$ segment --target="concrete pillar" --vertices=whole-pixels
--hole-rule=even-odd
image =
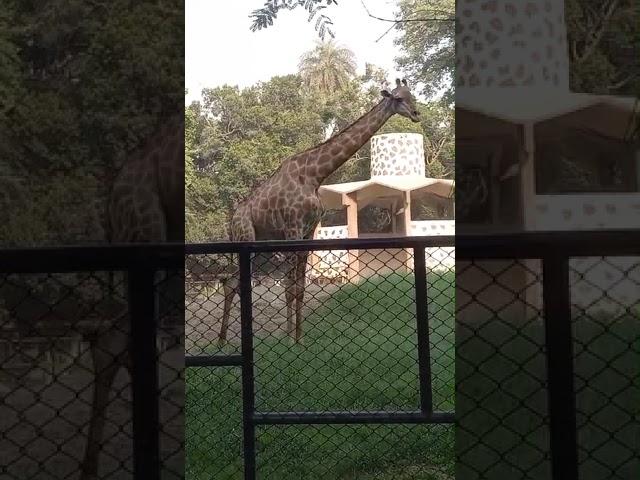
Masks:
[[[393,199],[391,202],[390,206],[391,220],[391,225],[392,233],[395,235],[397,232],[397,218],[396,213],[398,204],[397,199]]]
[[[403,228],[404,236],[409,236],[411,232],[411,193],[412,192],[408,191],[403,193]],[[409,248],[405,249],[404,258],[405,256],[404,262],[406,269],[408,273],[412,272],[414,263],[413,260],[413,250]]]
[[[523,127],[523,164],[521,168],[520,180],[521,188],[521,198],[522,226],[525,231],[532,231],[536,229],[536,212],[535,207],[536,189],[535,148],[534,123],[525,123]],[[524,276],[525,285],[533,285],[526,292],[527,315],[530,316],[537,310],[542,309],[542,289],[541,264],[536,260],[530,260],[524,259],[520,261],[527,267]],[[536,277],[540,280],[536,283]]]
[[[342,194],[342,203],[346,208],[346,212],[348,232],[348,238],[358,238],[358,213],[357,194]],[[360,271],[359,251],[355,250],[348,250],[348,278],[350,282],[358,280]]]
[[[520,173],[522,225],[525,231],[535,230],[535,198],[536,194],[535,187],[535,150],[534,127],[533,123],[527,123],[523,125],[523,148],[522,163]]]

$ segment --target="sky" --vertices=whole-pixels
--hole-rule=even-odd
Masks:
[[[254,32],[250,31],[251,20],[249,16],[252,11],[264,5],[264,0],[235,0],[224,3],[224,8],[220,7],[221,2],[213,0],[186,0],[185,48],[187,103],[199,99],[203,88],[211,88],[226,84],[247,87],[259,81],[268,81],[272,76],[296,73],[300,56],[305,52],[313,49],[319,38],[315,28],[315,21],[307,22],[307,13],[301,8],[280,12],[272,27]],[[399,52],[393,41],[397,33],[393,30],[376,42],[392,24],[368,17],[362,1],[372,15],[393,19],[397,0],[340,0],[338,4],[326,9],[326,14],[332,19],[336,42],[353,50],[358,63],[358,73],[364,73],[365,62],[374,64],[387,70],[390,83],[402,74],[395,70],[394,59]]]

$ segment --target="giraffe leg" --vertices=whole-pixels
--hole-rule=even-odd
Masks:
[[[238,292],[239,280],[236,273],[235,275],[223,281],[224,298],[223,313],[219,335],[218,342],[219,347],[222,347],[226,343],[229,320],[232,305],[235,297]]]
[[[81,480],[92,480],[97,478],[98,458],[100,453],[105,421],[106,410],[108,406],[109,394],[116,375],[120,368],[126,365],[123,357],[127,347],[127,332],[113,328],[109,332],[105,332],[92,342],[91,349],[95,379],[94,385],[91,414],[87,442],[82,466]]]
[[[239,274],[239,270],[236,270],[232,276],[223,282],[224,293],[225,299],[224,298],[223,314],[218,341],[220,347],[226,343],[226,339],[232,303],[235,297],[239,292],[240,279]],[[255,241],[255,231],[250,219],[251,215],[246,206],[237,209],[230,223],[230,240],[234,242],[251,241]]]
[[[296,343],[300,342],[302,335],[302,308],[304,304],[306,268],[309,252],[300,252],[297,254],[295,271],[296,279],[296,291],[295,298],[296,302],[295,311],[296,322],[295,327],[295,339]]]

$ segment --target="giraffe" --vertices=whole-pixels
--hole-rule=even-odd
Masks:
[[[107,223],[110,243],[138,243],[184,242],[184,116],[182,112],[166,123],[138,150],[125,163],[114,179],[108,201]],[[131,360],[129,354],[130,320],[126,312],[116,318],[113,326],[93,339],[91,347],[95,378],[88,437],[82,467],[82,480],[92,480],[97,478],[98,462],[110,389],[120,368],[131,370]],[[184,286],[178,275],[171,275],[171,287],[183,290]],[[127,295],[131,296],[133,292],[128,284]]]
[[[405,80],[396,79],[396,86],[390,93],[387,89],[381,91],[382,98],[373,108],[340,132],[323,143],[285,159],[274,174],[252,192],[250,196],[236,206],[229,220],[229,235],[231,241],[277,240],[298,240],[311,238],[325,211],[317,191],[323,181],[350,158],[396,113],[416,122],[420,120],[414,97]],[[301,312],[304,298],[305,276],[308,252],[286,254],[288,267],[285,283],[285,294],[287,309],[287,334],[299,343],[302,335]],[[239,279],[237,273],[224,281],[224,299],[223,314],[219,336],[219,345],[225,344],[232,302],[239,289]]]

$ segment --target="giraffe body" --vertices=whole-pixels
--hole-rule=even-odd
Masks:
[[[169,122],[124,164],[114,181],[108,203],[108,220],[111,243],[160,243],[169,241],[182,242],[184,237],[184,117],[181,113]],[[116,375],[121,368],[131,369],[130,348],[130,322],[134,320],[125,312],[115,319],[112,326],[94,339],[91,346],[95,378],[91,416],[87,443],[82,468],[81,480],[92,480],[97,478],[98,464],[110,391]],[[178,275],[172,275],[166,283],[167,293],[176,288],[183,290],[184,285]],[[136,295],[127,284],[127,296]]]
[[[230,241],[281,240],[299,240],[311,238],[324,213],[324,208],[318,193],[319,187],[326,178],[356,153],[385,123],[394,113],[405,116],[416,122],[420,121],[414,98],[404,81],[396,80],[396,87],[392,92],[382,91],[382,100],[368,112],[338,134],[321,144],[285,159],[279,169],[268,179],[254,190],[251,195],[237,206],[229,222]],[[287,253],[287,262],[290,266],[285,285],[285,292],[287,308],[287,333],[299,342],[302,334],[302,320],[301,311],[304,298],[305,278],[308,252]],[[232,302],[238,291],[238,279],[237,275],[225,282],[225,298],[219,343],[225,343]]]

